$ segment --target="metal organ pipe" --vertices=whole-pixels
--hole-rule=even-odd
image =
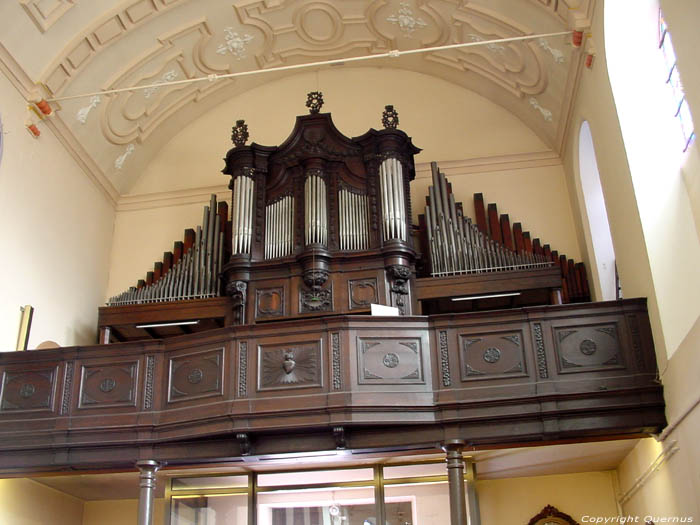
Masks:
[[[264,255],[265,259],[272,259],[286,256],[292,254],[293,250],[294,199],[291,195],[287,195],[267,205],[265,210],[266,222],[266,235],[264,249]]]
[[[383,161],[379,168],[383,215],[384,235],[384,240],[398,239],[403,241],[407,241],[406,214],[404,184],[401,162],[395,158],[388,158]]]
[[[429,187],[428,204],[425,209],[425,213],[429,252],[432,267],[431,275],[435,276],[534,268],[552,266],[552,262],[545,259],[543,255],[526,252],[522,253],[513,252],[500,243],[485,236],[471,220],[463,215],[456,205],[454,197],[448,190],[446,178],[438,169],[436,163],[431,163],[433,185]]]
[[[306,244],[317,244],[326,245],[328,232],[326,187],[325,182],[320,175],[313,173],[309,173],[306,178],[305,185],[305,218]]]
[[[134,287],[112,298],[106,303],[110,306],[214,297],[219,295],[219,277],[224,261],[224,232],[220,231],[221,227],[219,216],[216,212],[218,208],[215,195],[212,195],[209,205],[204,207],[201,226],[197,226],[193,245],[181,257],[158,281],[140,288]],[[232,218],[236,217],[236,206]]]
[[[368,249],[369,245],[369,236],[367,216],[368,210],[368,199],[367,195],[355,193],[345,188],[341,188],[338,193],[339,232],[340,250],[355,251]]]

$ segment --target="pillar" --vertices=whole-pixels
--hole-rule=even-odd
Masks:
[[[135,463],[140,472],[140,486],[139,501],[138,518],[137,525],[152,525],[153,507],[153,502],[156,485],[156,471],[161,467],[158,462],[151,460],[142,460]]]
[[[476,489],[476,465],[472,458],[468,458],[465,464],[466,492],[468,515],[468,521],[469,525],[481,525],[479,504]]]
[[[451,525],[467,525],[466,499],[465,495],[464,476],[464,461],[462,455],[462,451],[464,447],[464,441],[460,440],[449,440],[443,446],[446,455],[448,477]]]

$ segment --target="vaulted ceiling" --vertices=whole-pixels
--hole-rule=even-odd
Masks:
[[[164,144],[192,120],[234,96],[287,73],[275,73],[183,84],[165,84],[174,81],[296,64],[452,44],[558,32],[587,26],[596,0],[316,0],[95,0],[6,0],[0,3],[0,61],[29,90],[28,82],[40,83],[47,99],[140,85],[163,84],[148,89],[111,95],[95,95],[55,103],[51,126],[114,200],[130,190],[135,178],[123,175],[124,161],[130,156],[128,168],[133,174],[143,170]],[[431,52],[359,63],[412,70],[450,81],[485,97],[516,115],[554,151],[561,153],[576,85],[585,53],[572,47],[570,35]],[[355,67],[350,61],[341,67]]]

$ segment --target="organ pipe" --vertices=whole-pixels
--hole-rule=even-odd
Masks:
[[[306,178],[305,185],[305,237],[306,245],[317,244],[326,245],[328,232],[327,219],[326,187],[325,182],[319,174],[309,173]]]
[[[264,255],[265,259],[272,259],[286,256],[293,253],[293,241],[292,230],[294,219],[294,200],[291,195],[287,195],[276,201],[267,205],[265,209],[266,230],[266,235],[264,249]]]
[[[240,175],[234,181],[233,193],[232,232],[232,251],[233,255],[245,255],[250,254],[252,231],[254,181],[250,176]]]
[[[368,249],[369,236],[367,216],[368,210],[368,200],[367,195],[355,193],[344,188],[341,188],[338,193],[339,211],[339,231],[340,249],[347,251],[355,251]]]
[[[220,286],[219,276],[224,262],[224,238],[219,217],[216,212],[217,208],[216,196],[212,194],[209,206],[204,206],[201,226],[197,226],[194,242],[190,249],[156,282],[139,288],[135,287],[109,299],[106,305],[111,306],[203,298],[219,296]]]
[[[383,217],[383,228],[384,240],[388,240],[397,239],[403,241],[407,241],[406,214],[403,173],[401,163],[395,158],[388,158],[381,163],[379,171],[380,175],[380,190],[382,203]]]
[[[551,266],[553,263],[541,254],[526,252],[515,252],[484,235],[469,217],[464,217],[454,200],[454,196],[449,192],[445,175],[438,170],[437,163],[431,163],[433,184],[429,188],[428,203],[425,208],[425,214],[429,255],[431,264],[431,276],[439,276],[511,270],[528,269]]]

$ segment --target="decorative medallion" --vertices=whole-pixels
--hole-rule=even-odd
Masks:
[[[19,392],[20,396],[25,399],[27,399],[31,397],[36,391],[36,389],[34,385],[30,383],[25,383],[20,387]]]
[[[249,137],[248,128],[249,127],[245,124],[245,120],[237,120],[236,125],[232,128],[232,132],[231,139],[233,143],[236,147],[244,146]]]
[[[307,96],[306,107],[309,108],[310,114],[318,114],[324,102],[322,92],[318,91],[308,92]]]
[[[144,92],[144,97],[147,99],[153,96],[160,88],[159,84],[164,84],[172,81],[176,79],[178,75],[177,71],[171,70],[164,73],[159,80],[153,82],[154,85],[145,89]]]
[[[382,115],[382,123],[385,129],[396,129],[399,123],[399,119],[397,111],[394,109],[393,105],[386,105]]]
[[[393,14],[386,19],[389,22],[395,25],[398,25],[399,28],[405,35],[410,37],[415,30],[426,27],[428,24],[420,18],[415,16],[409,4],[401,1],[398,13]]]
[[[495,363],[500,360],[501,356],[501,352],[498,348],[494,347],[489,347],[484,351],[483,356],[484,361],[491,364]]]
[[[579,346],[579,350],[585,355],[589,356],[594,354],[597,350],[597,346],[595,342],[589,339],[584,339]]]
[[[116,386],[116,382],[113,378],[109,377],[102,380],[99,385],[99,388],[102,392],[107,393],[111,392]]]
[[[191,384],[197,384],[201,382],[203,377],[203,372],[200,368],[195,368],[190,371],[190,372],[187,377],[188,382]]]
[[[398,366],[399,362],[399,358],[397,354],[391,352],[386,354],[385,354],[382,361],[384,365],[388,368],[394,368]]]
[[[234,32],[232,27],[228,27],[224,29],[225,35],[225,44],[221,44],[217,49],[218,54],[224,55],[230,52],[232,54],[239,60],[246,57],[245,56],[246,49],[249,43],[253,40],[253,36],[246,34],[240,35],[236,32]]]

